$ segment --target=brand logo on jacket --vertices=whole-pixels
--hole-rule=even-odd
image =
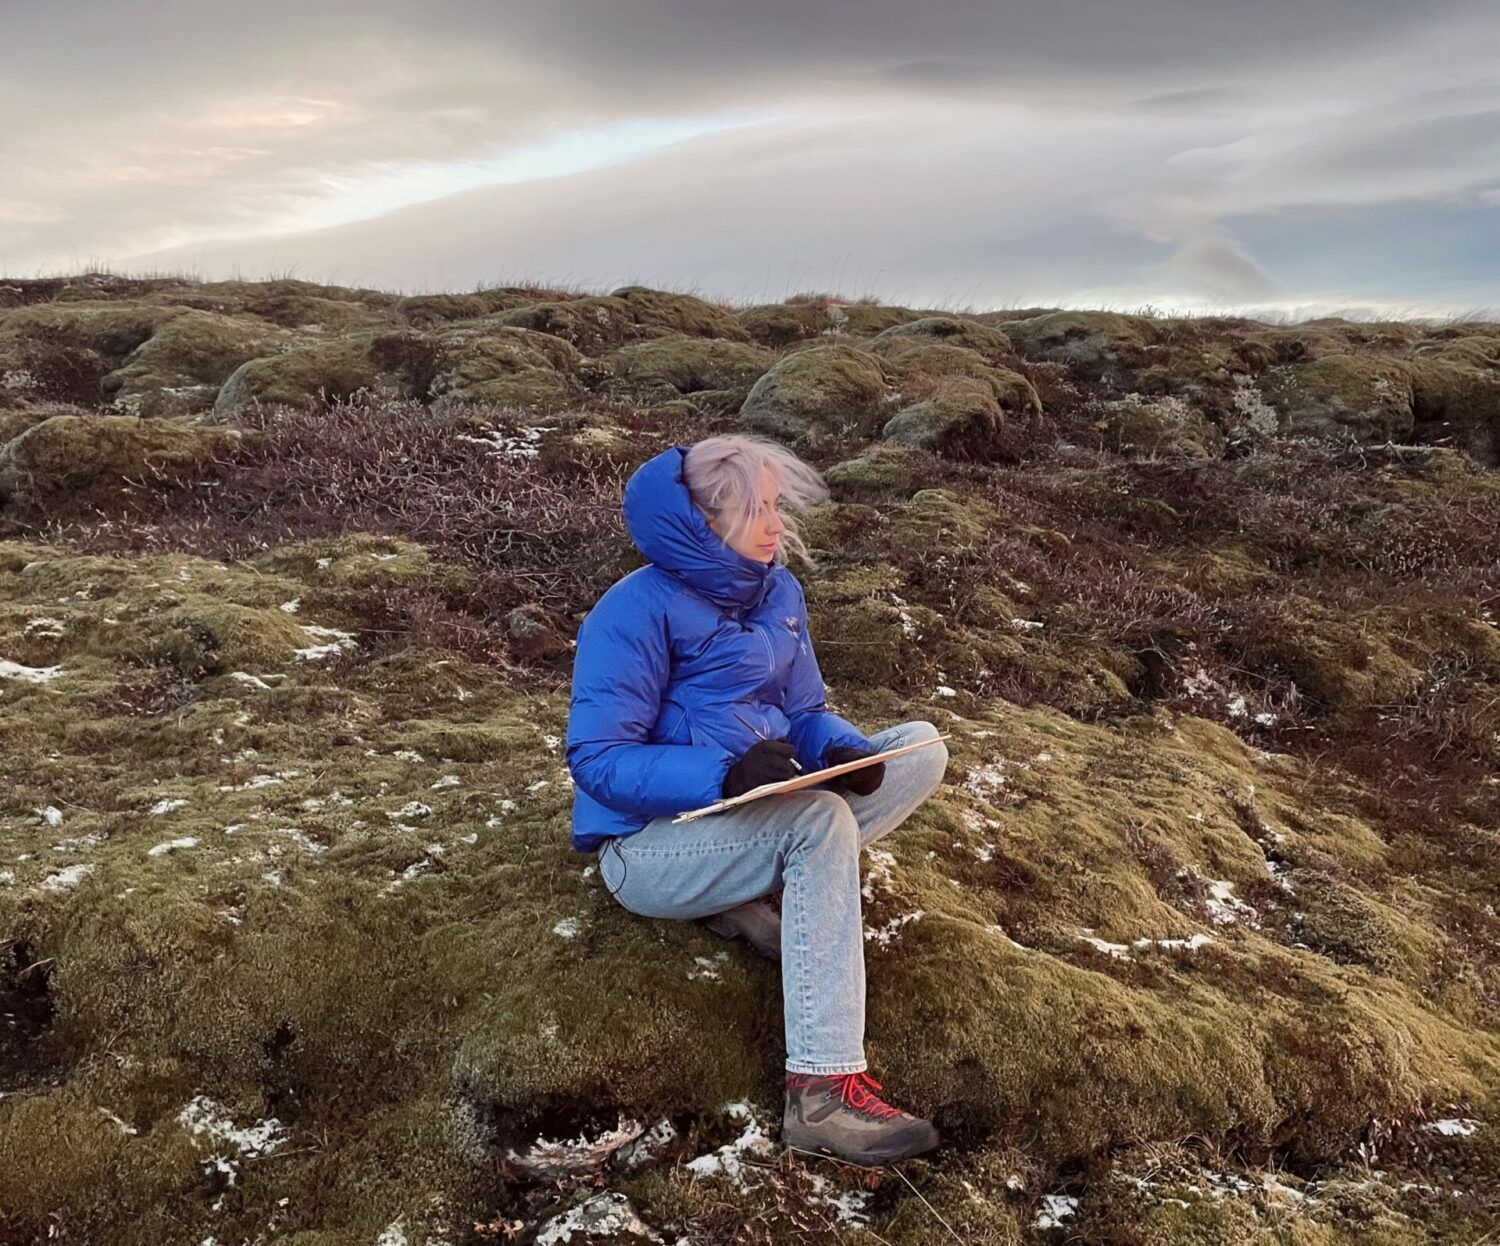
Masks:
[[[794,635],[798,634],[799,626],[798,619],[794,616],[786,616],[783,620],[789,631]]]

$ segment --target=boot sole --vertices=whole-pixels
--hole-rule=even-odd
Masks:
[[[935,1134],[930,1142],[921,1146],[886,1155],[867,1154],[856,1158],[840,1154],[822,1143],[812,1148],[782,1141],[783,1155],[789,1152],[833,1159],[837,1161],[863,1167],[877,1167],[926,1154],[941,1146],[941,1137]]]

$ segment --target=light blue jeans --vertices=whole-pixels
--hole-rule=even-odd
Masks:
[[[864,1071],[865,975],[859,856],[861,849],[897,828],[940,784],[947,762],[946,744],[937,743],[887,763],[882,785],[868,797],[819,787],[763,798],[724,812],[675,826],[670,817],[657,817],[637,833],[610,839],[598,849],[598,867],[604,884],[627,910],[646,917],[685,920],[706,917],[782,888],[782,969],[787,1071],[826,1074]],[[869,738],[879,751],[937,737],[935,726],[920,720],[898,724]]]

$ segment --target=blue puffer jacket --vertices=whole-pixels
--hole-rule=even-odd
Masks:
[[[609,588],[586,616],[578,633],[567,740],[567,761],[575,783],[571,844],[580,851],[595,851],[607,837],[631,835],[654,818],[708,805],[721,797],[727,770],[760,738],[788,738],[805,770],[819,768],[829,747],[874,747],[852,724],[825,707],[825,689],[808,632],[801,584],[785,566],[748,559],[729,548],[691,501],[682,473],[687,446],[664,451],[640,467],[627,482],[622,506],[632,539],[650,565],[631,572]]]

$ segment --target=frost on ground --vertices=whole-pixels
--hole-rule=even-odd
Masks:
[[[698,1176],[721,1176],[745,1188],[748,1179],[747,1158],[764,1162],[774,1157],[775,1148],[763,1122],[758,1118],[753,1107],[746,1102],[734,1102],[725,1106],[724,1110],[731,1120],[741,1122],[743,1126],[740,1136],[711,1153],[688,1162],[686,1169]]]
[[[234,1185],[237,1178],[237,1161],[240,1157],[268,1155],[289,1141],[289,1131],[276,1117],[270,1117],[243,1128],[235,1125],[232,1117],[223,1106],[208,1096],[200,1094],[187,1103],[178,1114],[178,1122],[192,1134],[207,1141],[214,1153],[211,1158],[203,1161],[206,1170],[217,1170],[225,1175],[228,1185]]]

